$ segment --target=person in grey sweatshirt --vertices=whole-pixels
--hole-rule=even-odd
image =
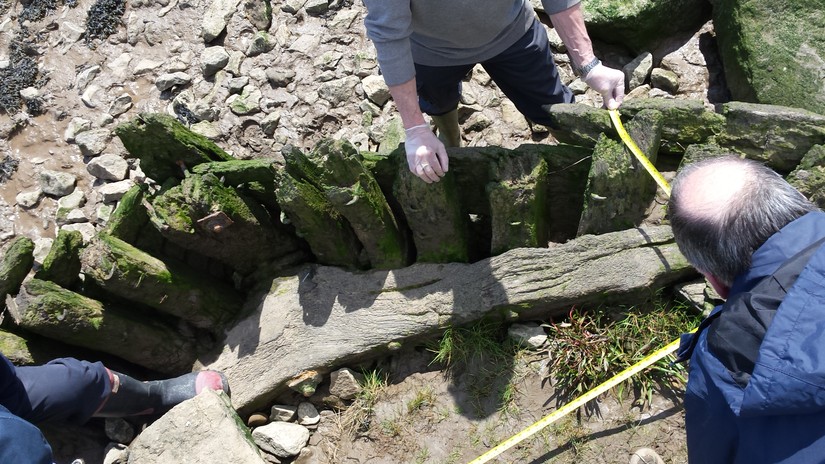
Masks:
[[[555,103],[570,103],[574,101],[572,93],[561,81],[544,29],[528,0],[363,0],[368,12],[365,21],[367,35],[375,46],[381,71],[402,119],[406,134],[405,146],[409,170],[427,183],[436,182],[448,171],[449,161],[444,146],[459,146],[461,138],[457,115],[462,80],[476,64],[481,64],[498,86],[531,122],[552,126],[548,108]],[[624,73],[604,66],[595,56],[584,22],[579,0],[542,0],[543,7],[568,50],[574,70],[588,85],[602,95],[605,107],[615,109],[621,104],[624,94]],[[442,141],[430,129],[422,113],[430,114]]]

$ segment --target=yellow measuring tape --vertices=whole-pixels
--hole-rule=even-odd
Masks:
[[[618,110],[609,110],[610,117],[621,139],[640,163],[641,163],[656,182],[669,197],[671,190],[669,185],[659,172],[645,156],[640,149],[627,132],[622,124]]]
[[[544,428],[590,401],[595,399],[603,393],[628,379],[670,354],[678,348],[680,340],[677,339],[660,349],[591,390],[536,422],[512,437],[502,442],[481,456],[470,462],[470,464],[477,464],[486,463]]]
[[[660,349],[591,390],[536,422],[517,434],[505,440],[468,464],[481,464],[486,463],[544,428],[590,401],[595,399],[608,390],[625,381],[670,354],[678,348],[681,339],[677,339]],[[610,117],[623,142],[669,197],[672,190],[667,182],[642,152],[624,128],[617,110],[609,110]]]

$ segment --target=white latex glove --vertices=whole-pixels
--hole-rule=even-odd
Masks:
[[[445,147],[430,129],[427,123],[405,129],[406,137],[405,148],[409,170],[427,183],[438,182],[448,170],[448,159]]]
[[[607,67],[602,64],[599,64],[585,75],[584,81],[587,85],[601,94],[603,98],[603,104],[606,109],[617,109],[623,101],[625,76],[623,72],[619,70]]]

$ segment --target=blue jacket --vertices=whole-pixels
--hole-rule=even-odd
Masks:
[[[792,222],[774,235],[754,253],[751,269],[735,279],[726,304],[716,308],[695,334],[683,336],[680,358],[690,357],[688,382],[685,396],[686,426],[689,461],[693,464],[825,463],[825,245],[810,246],[825,236],[825,213],[813,212]],[[806,256],[789,288],[781,283],[782,265],[807,248],[810,259]]]

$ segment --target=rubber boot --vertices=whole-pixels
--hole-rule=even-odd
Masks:
[[[438,137],[446,147],[461,147],[461,130],[458,121],[457,109],[453,110],[440,116],[430,116],[438,129]]]
[[[93,417],[119,417],[154,414],[162,414],[178,404],[195,396],[205,389],[222,390],[228,395],[230,392],[226,377],[220,372],[210,371],[192,372],[173,379],[150,381],[139,381],[124,374],[112,371],[107,369],[109,374],[111,389],[110,393]]]

